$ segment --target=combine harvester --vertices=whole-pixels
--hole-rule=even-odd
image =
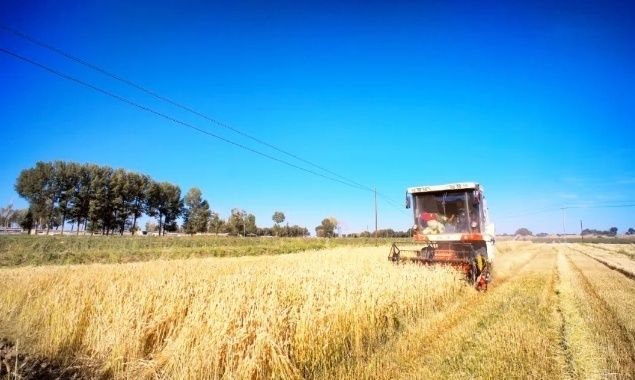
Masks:
[[[413,241],[393,242],[388,259],[396,263],[403,261],[413,261],[424,264],[432,264],[449,265],[464,273],[468,281],[479,291],[487,291],[487,285],[491,280],[491,270],[495,252],[495,235],[494,226],[489,219],[483,188],[478,183],[457,183],[443,185],[414,187],[407,190],[406,199],[406,208],[412,208],[414,213]]]

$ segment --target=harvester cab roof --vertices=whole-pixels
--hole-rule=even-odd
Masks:
[[[412,208],[414,220],[413,233],[413,241],[393,243],[389,259],[395,262],[406,260],[427,264],[443,264],[450,265],[465,272],[468,277],[479,288],[485,287],[491,278],[489,268],[494,256],[494,227],[490,220],[483,187],[473,182],[412,187],[407,189],[406,200],[406,208]]]

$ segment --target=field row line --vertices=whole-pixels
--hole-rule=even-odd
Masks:
[[[510,267],[505,275],[495,278],[488,291],[483,294],[472,290],[445,308],[431,315],[423,316],[392,337],[381,346],[376,348],[373,353],[363,360],[374,362],[385,360],[387,355],[394,351],[394,347],[399,347],[398,342],[409,337],[415,331],[421,331],[417,336],[417,340],[431,342],[442,342],[444,337],[467,320],[472,315],[464,310],[474,310],[487,304],[490,300],[509,286],[517,273],[525,270],[528,265],[534,261],[538,253],[533,251],[527,259]],[[366,373],[364,378],[369,378],[386,376],[386,373],[381,372],[377,373]],[[424,331],[416,327],[425,323],[426,327]],[[342,377],[340,372],[340,376],[327,376],[330,377]],[[339,370],[346,370],[346,368],[339,368]],[[350,363],[353,367],[356,363]]]
[[[595,288],[590,281],[585,273],[582,271],[569,254],[564,254],[571,266],[577,274],[582,284],[584,292],[594,301],[592,304],[596,306],[598,314],[608,317],[610,323],[618,329],[620,339],[622,344],[627,347],[628,359],[627,367],[635,371],[635,340],[605,299],[599,295]]]
[[[610,269],[618,272],[631,280],[635,280],[635,273],[633,273],[620,267],[619,267],[586,252],[572,247],[567,247],[570,249],[577,252],[581,253],[590,258],[596,261]]]
[[[576,370],[574,362],[574,358],[569,339],[570,332],[567,326],[567,321],[563,309],[563,296],[559,290],[562,288],[562,280],[558,263],[558,260],[561,253],[559,250],[555,256],[556,262],[554,272],[555,281],[558,285],[552,289],[556,297],[556,311],[558,316],[560,340],[559,344],[564,356],[565,366],[565,371],[569,378],[575,378]]]

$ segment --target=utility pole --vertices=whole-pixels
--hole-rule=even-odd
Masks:
[[[563,238],[567,239],[566,238],[565,220],[565,207],[563,207],[561,208],[562,214],[562,220],[563,234]]]
[[[580,220],[580,233],[582,240],[583,238],[583,227],[582,220]]]
[[[375,218],[375,239],[377,243],[378,233],[378,225],[377,206],[377,195],[376,188],[374,188],[374,200]]]

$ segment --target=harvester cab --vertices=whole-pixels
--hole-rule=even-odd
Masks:
[[[488,210],[483,189],[478,183],[456,183],[452,184],[414,187],[407,189],[406,200],[406,207],[412,209],[414,217],[413,237],[411,241],[393,242],[388,259],[394,262],[412,261],[424,264],[449,265],[464,273],[467,279],[478,290],[485,290],[492,277],[491,270],[495,252],[495,235],[494,226],[489,219]]]

